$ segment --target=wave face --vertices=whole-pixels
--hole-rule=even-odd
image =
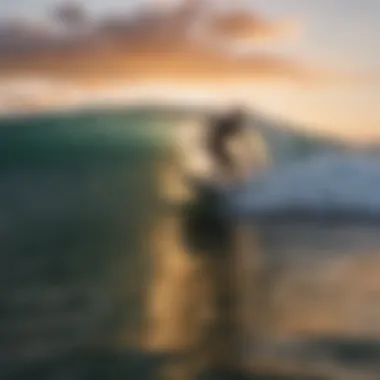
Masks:
[[[144,292],[149,264],[146,258],[146,244],[142,241],[155,206],[155,162],[161,154],[161,147],[156,136],[155,119],[145,113],[109,113],[100,114],[62,115],[5,120],[0,123],[0,280],[4,290],[0,297],[0,363],[3,379],[13,379],[14,371],[28,371],[38,363],[44,363],[71,355],[95,342],[110,339],[122,333],[132,335],[139,330],[143,320]],[[137,375],[126,375],[127,378],[138,378]],[[56,376],[41,376],[35,378],[51,378]]]

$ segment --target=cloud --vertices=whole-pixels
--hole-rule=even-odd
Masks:
[[[262,39],[264,35],[273,37],[281,34],[281,23],[270,22],[251,12],[220,14],[210,12],[203,1],[187,1],[178,6],[159,12],[147,9],[143,12],[136,13],[133,17],[103,17],[95,23],[90,23],[81,9],[65,8],[56,11],[60,21],[65,20],[70,24],[68,30],[57,29],[54,23],[43,29],[29,23],[8,25],[0,29],[0,77],[35,76],[44,76],[48,78],[70,80],[77,82],[104,82],[116,80],[127,83],[133,83],[144,80],[154,81],[159,80],[210,83],[253,80],[261,78],[275,78],[296,81],[305,81],[311,75],[306,68],[280,56],[267,54],[259,54],[242,57],[229,55],[214,42],[216,36],[228,47],[230,40],[248,36],[252,38]]]
[[[288,20],[274,22],[266,19],[258,14],[250,13],[240,10],[221,14],[215,17],[210,20],[209,29],[212,32],[221,39],[236,41],[243,41],[247,40],[253,42],[259,42],[263,41],[268,42],[274,42],[278,40],[283,40],[283,38],[293,37],[299,30],[299,25],[298,21]]]
[[[143,7],[137,12],[121,15],[104,15],[95,21],[82,9],[65,7],[54,10],[50,23],[32,22],[28,20],[4,23],[0,27],[0,85],[6,77],[10,83],[17,82],[17,91],[4,90],[0,101],[14,108],[19,104],[37,109],[46,106],[72,105],[96,95],[100,100],[102,91],[110,100],[116,88],[129,90],[128,97],[124,91],[120,96],[132,100],[133,96],[149,98],[148,91],[142,90],[155,88],[155,99],[159,98],[156,88],[160,87],[162,96],[169,91],[179,97],[185,92],[194,94],[194,90],[210,94],[210,98],[224,97],[232,87],[237,94],[237,87],[255,86],[261,83],[289,84],[303,86],[358,82],[363,79],[325,70],[278,54],[252,50],[247,54],[234,54],[232,47],[237,41],[246,40],[253,46],[264,40],[271,43],[281,39],[298,29],[299,23],[285,20],[271,21],[252,11],[228,10],[207,6],[208,2],[197,0],[173,1],[174,6],[157,2],[156,7]],[[21,86],[20,82],[27,82],[34,78],[52,84],[48,90],[40,88],[33,93]]]

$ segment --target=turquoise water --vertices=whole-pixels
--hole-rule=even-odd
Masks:
[[[1,136],[0,142],[2,163],[7,162],[8,158],[12,163],[29,161],[31,163],[40,159],[39,163],[53,163],[52,159],[64,162],[75,160],[85,161],[87,159],[122,156],[131,157],[138,155],[142,152],[146,153],[146,148],[157,147],[164,138],[162,126],[169,120],[164,118],[158,119],[156,115],[146,112],[116,111],[114,112],[68,114],[64,115],[6,119],[0,120]]]
[[[141,312],[146,291],[149,262],[145,253],[148,228],[156,203],[156,164],[165,152],[166,140],[163,125],[167,125],[170,120],[143,112],[110,112],[8,119],[0,121],[0,278],[3,291],[0,296],[0,364],[3,373],[13,379],[15,371],[55,358],[61,358],[104,340],[112,340],[121,330],[137,334],[143,320]]]

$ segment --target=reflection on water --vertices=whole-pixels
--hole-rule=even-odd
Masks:
[[[175,365],[176,371],[166,378],[181,379],[196,378],[196,374],[209,370],[218,378],[241,378],[241,371],[252,374],[252,378],[266,378],[377,379],[380,372],[380,282],[379,278],[380,248],[379,226],[374,224],[290,223],[269,223],[251,226],[227,226],[232,232],[232,237],[227,236],[225,226],[216,226],[217,221],[207,218],[207,212],[195,218],[188,208],[185,213],[171,210],[166,214],[160,214],[156,253],[162,265],[153,288],[156,322],[149,335],[156,350],[176,351],[186,354]],[[191,240],[184,239],[182,234],[190,229]],[[190,218],[194,222],[189,224],[183,223]]]
[[[261,256],[260,297],[255,298],[251,286],[247,286],[243,289],[245,302],[241,304],[244,309],[243,330],[246,334],[244,349],[244,365],[251,369],[264,368],[278,368],[283,371],[319,374],[323,378],[378,378],[380,370],[380,282],[378,274],[380,259],[380,249],[379,226],[360,224],[341,225],[301,224],[273,224],[248,229],[245,233],[249,238],[259,230],[261,250],[255,253]],[[248,281],[252,281],[254,268],[246,264],[240,267]],[[239,249],[243,257],[247,255],[247,249]],[[259,309],[261,314],[259,319],[255,318]],[[257,237],[253,242],[257,248]]]

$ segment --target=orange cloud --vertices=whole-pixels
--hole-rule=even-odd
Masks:
[[[246,12],[240,10],[219,15],[210,20],[209,30],[222,39],[236,40],[237,41],[244,40],[259,41],[275,41],[288,36],[294,32],[299,25],[292,22],[273,22],[262,17],[260,15]]]
[[[51,80],[62,80],[75,85],[99,87],[116,84],[125,85],[137,85],[141,83],[170,83],[179,85],[220,86],[253,83],[259,80],[285,81],[303,85],[307,84],[326,83],[339,79],[337,75],[318,70],[300,62],[289,60],[280,55],[259,53],[241,56],[228,54],[228,49],[221,49],[220,43],[215,43],[215,35],[228,47],[232,40],[248,36],[259,38],[282,35],[286,29],[283,23],[272,22],[252,12],[232,11],[221,13],[212,11],[204,6],[205,2],[193,0],[181,3],[179,6],[159,12],[148,9],[131,17],[104,17],[95,23],[91,23],[82,9],[66,11],[62,20],[62,12],[57,12],[61,22],[65,20],[69,21],[69,29],[67,34],[59,34],[53,28],[38,28],[27,23],[12,28],[8,27],[0,28],[0,78],[36,77]]]
[[[279,78],[298,82],[311,79],[312,75],[306,68],[275,55],[258,55],[242,58],[230,56],[212,44],[214,33],[218,34],[228,45],[227,36],[236,38],[245,34],[253,36],[274,35],[278,32],[276,25],[252,13],[232,13],[222,16],[215,14],[208,14],[207,18],[203,17],[207,12],[202,1],[188,1],[179,6],[164,12],[147,11],[137,14],[132,18],[103,18],[96,24],[70,31],[71,34],[60,36],[50,31],[31,33],[32,28],[25,25],[21,30],[5,33],[0,30],[0,76],[16,77],[21,76],[37,76],[91,83],[113,81],[128,83],[159,80],[208,83],[255,80],[259,78]],[[209,28],[198,28],[206,18]],[[78,11],[82,24],[86,22],[86,16]],[[196,34],[197,28],[204,34]],[[75,18],[77,25],[80,18]]]

